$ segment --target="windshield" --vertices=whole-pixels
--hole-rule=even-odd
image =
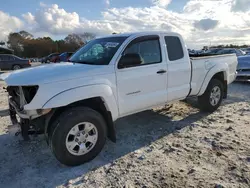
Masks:
[[[70,59],[71,62],[88,64],[99,65],[108,65],[111,60],[118,49],[121,45],[126,39],[128,37],[109,37],[107,38],[102,38],[93,40],[88,43],[75,53]]]

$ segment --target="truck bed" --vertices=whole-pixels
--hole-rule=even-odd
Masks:
[[[237,58],[235,54],[228,54],[226,55],[218,55],[208,56],[190,57],[190,58],[192,65],[192,73],[191,86],[192,90],[190,94],[191,96],[193,95],[194,96],[198,95],[201,88],[205,80],[206,76],[213,67],[218,64],[228,64],[229,70],[229,75],[227,75],[227,79],[228,83],[230,83],[235,79],[235,75],[237,64]]]

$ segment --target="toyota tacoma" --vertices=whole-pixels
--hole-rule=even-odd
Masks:
[[[167,104],[184,99],[190,96],[197,96],[201,109],[205,111],[213,112],[219,107],[223,99],[227,97],[227,91],[228,85],[235,80],[237,63],[237,58],[235,54],[227,55],[196,57],[189,57],[188,51],[181,35],[170,32],[140,32],[136,33],[117,34],[92,40],[80,49],[70,58],[70,62],[44,65],[2,74],[0,78],[6,82],[8,95],[10,115],[13,126],[19,126],[21,134],[26,141],[30,134],[44,133],[51,149],[57,159],[63,164],[72,166],[79,165],[91,160],[99,154],[105,144],[106,138],[116,141],[114,122],[119,118],[161,105]]]

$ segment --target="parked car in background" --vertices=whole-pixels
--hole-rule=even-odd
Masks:
[[[203,50],[192,50],[188,49],[189,55],[192,56],[197,56],[201,54],[204,54],[206,52]]]
[[[30,58],[30,61],[33,62],[39,62],[39,59],[37,58]]]
[[[13,54],[14,52],[14,50],[6,48],[2,46],[0,46],[0,54]]]
[[[210,49],[204,52],[204,54],[208,54],[212,55],[217,53],[217,52],[221,50],[221,48],[214,48]]]
[[[41,59],[41,63],[47,63],[51,62],[52,59],[57,56],[61,54],[59,53],[53,53]]]
[[[247,55],[250,55],[250,48],[244,48],[240,50],[244,51]]]
[[[30,62],[37,62],[37,59],[35,58],[29,58]]]
[[[227,54],[236,54],[236,56],[242,56],[246,55],[246,52],[243,51],[239,49],[230,48],[226,48],[224,49],[219,50],[214,54],[218,55]]]
[[[60,57],[60,61],[65,62],[69,61],[69,58],[75,53],[73,52],[65,52],[61,54]]]
[[[57,56],[56,56],[53,58],[52,58],[51,62],[55,62],[53,63],[60,62],[67,62],[69,59],[74,53],[75,52],[65,52],[61,54]]]
[[[190,57],[197,57],[204,56],[208,56],[219,55],[216,53],[222,49],[220,48],[212,48],[205,51],[206,50],[189,50],[189,53]]]
[[[245,55],[247,56],[242,56],[238,57],[237,75],[236,80],[239,81],[250,81],[250,55]]]
[[[0,69],[3,70],[17,70],[23,68],[29,67],[31,66],[30,62],[31,61],[27,59],[23,59],[14,55],[10,54],[0,54]]]

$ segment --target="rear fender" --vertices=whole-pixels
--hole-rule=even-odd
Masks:
[[[205,94],[204,93],[207,88],[209,83],[215,74],[220,73],[218,72],[223,72],[224,76],[224,81],[228,80],[228,74],[227,74],[229,71],[228,65],[225,63],[219,63],[221,64],[217,64],[210,69],[205,77],[205,78],[198,94],[198,96],[203,95],[201,94]]]
[[[75,102],[95,97],[101,97],[107,109],[107,110],[111,112],[113,121],[115,121],[118,117],[119,112],[116,100],[112,90],[108,85],[90,85],[88,86],[83,86],[69,89],[59,93],[51,98],[44,104],[42,108],[44,109],[55,108],[66,106]]]

